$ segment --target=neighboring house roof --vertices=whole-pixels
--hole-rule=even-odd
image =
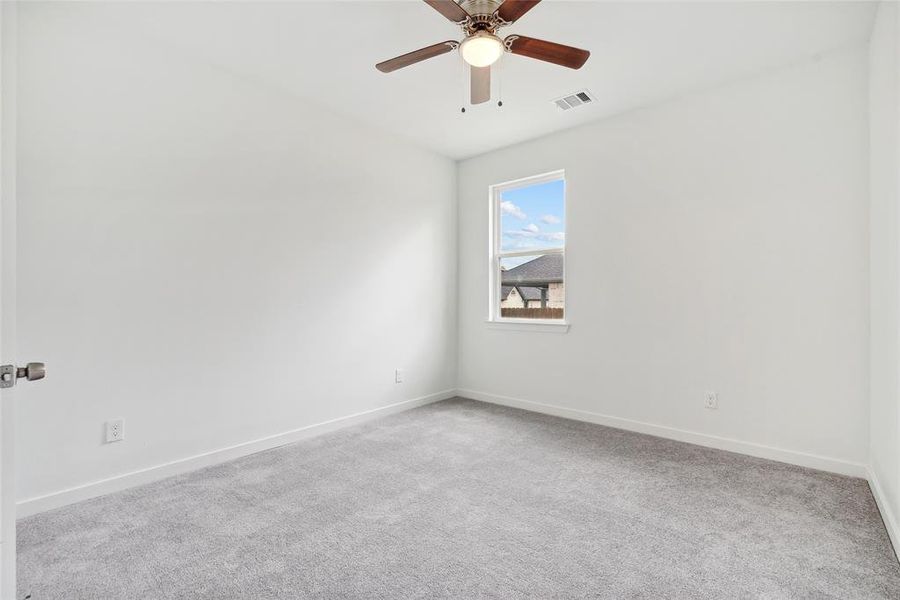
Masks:
[[[518,287],[519,292],[523,299],[528,300],[541,300],[541,292],[540,288],[532,287]]]
[[[541,295],[540,288],[520,286],[501,286],[501,300],[506,300],[513,289],[517,289],[520,297],[526,300],[541,300]]]
[[[563,279],[563,254],[546,254],[538,257],[530,261],[508,270],[502,271],[501,282],[506,287],[516,286],[521,290],[526,289],[522,286],[545,286],[551,283],[561,283]]]

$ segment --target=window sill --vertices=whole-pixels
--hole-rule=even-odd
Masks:
[[[511,331],[557,333],[563,334],[567,332],[569,328],[569,323],[549,320],[502,319],[504,320],[487,320],[486,324],[489,329],[493,329]]]

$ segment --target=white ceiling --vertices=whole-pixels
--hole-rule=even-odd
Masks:
[[[501,62],[503,109],[491,103],[459,112],[467,92],[461,58],[454,52],[387,75],[374,70],[374,63],[436,42],[460,38],[460,30],[420,0],[326,2],[218,2],[121,5],[123,26],[139,26],[145,33],[233,71],[285,89],[310,102],[400,136],[452,158],[462,158],[811,57],[828,50],[863,42],[869,38],[876,5],[866,2],[711,2],[689,3],[603,2],[546,0],[502,34],[519,33],[589,49],[593,55],[580,72],[508,54]],[[563,113],[550,100],[586,87],[599,99],[595,105]]]

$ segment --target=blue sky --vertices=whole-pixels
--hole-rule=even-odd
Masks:
[[[564,182],[559,180],[502,192],[501,198],[500,216],[501,224],[501,251],[516,251],[532,249],[558,248],[564,246]]]

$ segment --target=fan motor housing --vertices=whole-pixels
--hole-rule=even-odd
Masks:
[[[460,4],[461,7],[472,16],[490,16],[495,13],[502,3],[502,0],[463,0]]]
[[[480,31],[486,31],[492,34],[496,32],[503,23],[495,14],[502,2],[498,0],[465,0],[459,4],[470,14],[466,21],[462,25],[466,35],[470,36]]]

